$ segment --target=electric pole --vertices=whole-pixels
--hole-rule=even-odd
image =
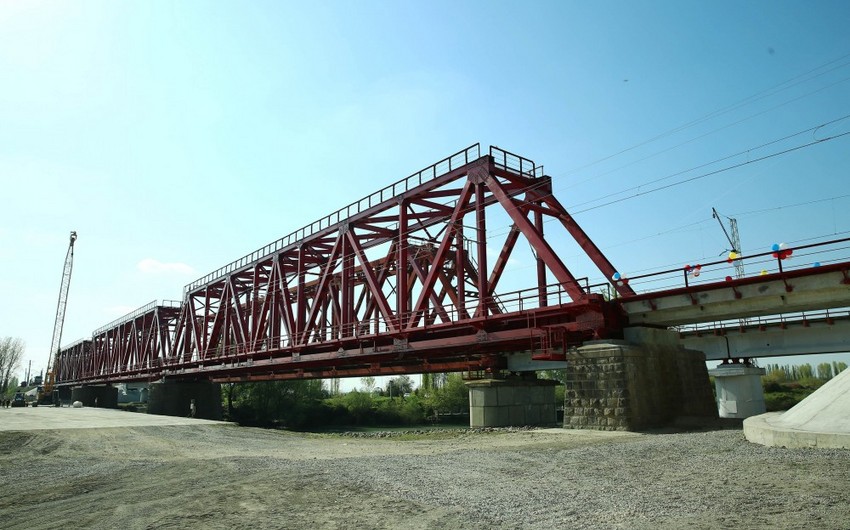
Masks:
[[[737,254],[736,259],[732,260],[735,270],[735,277],[739,279],[744,277],[744,266],[742,258],[742,253],[739,233],[736,219],[719,214],[716,209],[712,207],[713,218],[717,219],[727,239],[732,247],[732,251]],[[725,217],[729,224],[730,228],[728,232],[721,218],[721,217]]]

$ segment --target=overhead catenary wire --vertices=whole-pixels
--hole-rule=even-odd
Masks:
[[[568,171],[558,176],[565,176],[573,174],[639,148],[713,118],[727,113],[752,103],[806,82],[810,81],[833,71],[850,65],[850,61],[845,61],[850,58],[850,53],[848,53],[780,83],[729,105],[713,111],[706,115],[661,133],[639,143]],[[843,61],[845,62],[834,67],[814,75],[810,75],[829,66]]]

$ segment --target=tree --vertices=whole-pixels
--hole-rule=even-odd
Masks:
[[[821,363],[817,365],[817,378],[826,381],[830,380],[833,376],[833,366],[829,363]]]
[[[807,363],[808,364],[803,364],[798,366],[797,376],[795,379],[799,381],[814,378],[814,371],[811,365]]]
[[[9,378],[8,384],[8,388],[5,394],[10,397],[14,395],[16,389],[18,388],[19,382],[18,378],[13,376]],[[4,395],[0,391],[0,396]]]
[[[372,393],[375,389],[376,383],[375,377],[368,376],[361,378],[361,382],[364,387],[364,391],[368,393]]]
[[[9,390],[12,375],[19,367],[25,348],[24,342],[20,338],[6,337],[0,340],[0,394],[4,394]]]
[[[436,414],[461,413],[469,410],[469,392],[460,373],[452,373],[447,375],[445,384],[442,387],[426,391],[425,396],[425,405]]]
[[[307,425],[316,420],[323,399],[327,397],[322,380],[292,380],[236,384],[229,389],[228,398],[233,403],[232,412],[237,420],[267,424],[281,422],[286,426],[298,428]]]
[[[413,391],[413,381],[408,375],[401,375],[388,380],[386,392],[390,397],[400,397]]]

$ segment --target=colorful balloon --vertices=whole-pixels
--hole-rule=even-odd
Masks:
[[[613,281],[617,281],[621,279],[621,276],[619,272],[615,272],[612,276]]]
[[[731,276],[726,276],[725,279],[725,281],[730,282],[733,280]]]
[[[729,260],[734,260],[738,258],[738,254],[734,251],[730,251],[728,257]]]
[[[768,273],[768,271],[763,269],[762,271],[761,269],[760,275],[767,275]]]
[[[774,243],[771,248],[772,251],[774,252],[778,252],[780,249],[780,244]]]
[[[819,262],[814,262],[812,266],[815,267],[820,267],[821,265],[821,263]]]

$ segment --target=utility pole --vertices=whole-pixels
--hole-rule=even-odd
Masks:
[[[717,219],[724,233],[732,248],[732,251],[737,254],[737,259],[733,260],[733,264],[735,269],[735,277],[739,279],[744,277],[744,266],[742,258],[742,253],[739,233],[736,219],[719,214],[716,209],[712,207],[713,218]],[[720,217],[725,217],[729,224],[730,228],[728,232]]]

